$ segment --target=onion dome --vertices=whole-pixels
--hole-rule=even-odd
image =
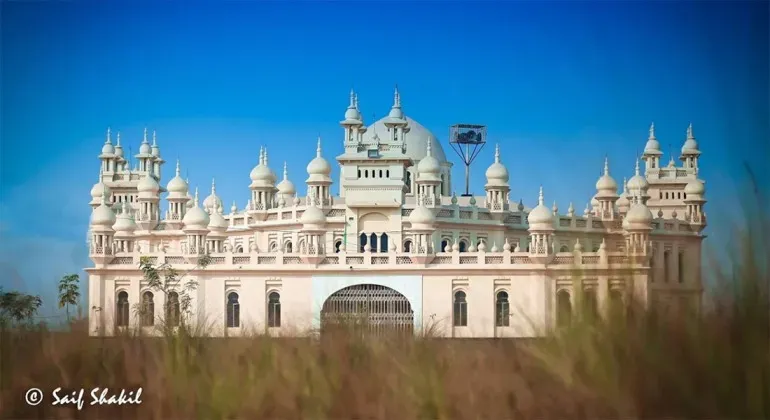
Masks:
[[[323,229],[326,222],[326,216],[324,212],[313,203],[303,212],[300,220],[305,230],[319,230]]]
[[[597,193],[596,197],[617,197],[617,189],[618,187],[616,181],[610,176],[609,171],[609,165],[608,160],[605,156],[604,169],[603,173],[599,179],[596,184]]]
[[[186,207],[188,210],[192,208],[194,204],[193,196],[190,194],[189,189],[185,197],[187,198]],[[187,184],[188,186],[189,184],[189,179],[188,177],[185,181]]]
[[[687,198],[698,198],[702,197],[705,193],[705,186],[703,182],[697,179],[696,179],[689,182],[685,187],[684,191],[689,197]]]
[[[637,195],[642,196],[646,195],[646,193],[649,187],[649,184],[646,178],[640,174],[639,163],[636,159],[635,175],[629,179],[627,187],[632,196],[636,196]]]
[[[180,177],[180,164],[178,159],[177,161],[176,168],[175,177],[170,180],[167,185],[166,189],[169,194],[169,198],[182,198],[188,195],[188,185],[186,181]]]
[[[203,208],[207,213],[211,214],[215,213],[217,209],[223,207],[222,200],[217,196],[216,191],[214,178],[212,180],[211,194],[203,201]]]
[[[124,151],[121,145],[120,136],[120,132],[118,132],[116,138],[115,152],[114,150],[115,155],[122,158],[124,155]]]
[[[619,198],[616,202],[618,209],[619,213],[625,213],[629,210],[630,206],[630,202],[628,199],[628,182],[624,177],[623,182],[623,190]]]
[[[292,197],[296,194],[296,190],[294,185],[288,178],[287,164],[288,163],[284,162],[283,174],[283,178],[281,182],[277,186],[278,192],[281,196],[281,198],[288,197]]]
[[[553,229],[553,212],[544,205],[543,189],[541,185],[539,196],[539,203],[529,214],[527,219],[528,221],[530,230],[547,229]]]
[[[208,225],[208,229],[213,232],[222,233],[226,231],[229,225],[228,221],[224,218],[222,214],[223,210],[221,206],[211,211]]]
[[[237,211],[237,206],[235,201],[233,201],[233,203],[230,209],[231,213],[231,214],[235,214]]]
[[[101,170],[99,180],[92,188],[90,192],[92,198],[91,203],[93,205],[100,203],[101,198],[106,195],[107,196],[111,196],[111,191],[109,187],[101,181]]]
[[[694,136],[691,122],[687,130],[687,137],[685,142],[681,150],[682,155],[699,155],[700,153],[697,142]]]
[[[161,157],[160,154],[160,149],[158,145],[157,144],[156,133],[154,129],[153,132],[153,136],[151,148],[151,152],[152,156],[159,158]]]
[[[647,154],[654,154],[659,155],[663,153],[660,150],[660,144],[655,136],[655,130],[654,123],[651,123],[648,140],[645,146],[644,153]]]
[[[362,124],[362,118],[360,113],[357,107],[357,98],[354,91],[351,88],[350,95],[350,100],[349,105],[345,113],[345,118],[343,124],[353,125]]]
[[[394,93],[394,102],[388,116],[388,119],[395,123],[401,123],[406,122],[404,119],[404,114],[401,105],[400,95],[397,86]]]
[[[592,208],[596,209],[597,208],[600,206],[600,203],[596,196],[593,196],[590,202]]]
[[[157,195],[160,191],[160,186],[153,175],[151,167],[150,170],[139,182],[137,186],[137,189],[139,193],[139,198],[151,198]]]
[[[145,127],[144,131],[143,140],[140,146],[139,153],[141,155],[151,155],[151,147],[148,141],[147,136],[147,130]]]
[[[107,198],[106,194],[102,194],[100,205],[93,210],[90,221],[91,226],[103,228],[105,230],[112,230],[112,227],[115,223],[116,217],[113,211],[106,203]]]
[[[252,181],[250,187],[273,187],[275,179],[274,175],[267,165],[267,154],[265,148],[260,148],[259,164],[253,168],[250,174],[250,177]]]
[[[425,157],[421,159],[417,166],[418,176],[417,181],[440,181],[441,180],[440,176],[441,168],[439,161],[434,157],[432,155],[431,142],[427,142],[427,153]]]
[[[501,163],[500,158],[500,154],[499,145],[496,145],[495,152],[495,161],[488,168],[486,172],[487,186],[507,186],[509,179],[509,174],[507,168]]]
[[[121,212],[117,216],[113,228],[118,234],[122,233],[131,235],[137,228],[134,218],[131,212],[131,209],[128,203],[124,201]]]
[[[651,229],[651,224],[654,219],[652,213],[646,205],[642,204],[641,200],[635,200],[634,204],[632,204],[623,221],[623,229]]]
[[[184,230],[207,230],[210,219],[209,215],[204,210],[199,207],[198,192],[196,187],[193,203],[193,207],[188,211],[186,213],[183,219]]]
[[[411,224],[412,229],[433,229],[436,220],[435,216],[431,210],[426,207],[422,205],[418,205],[411,213],[408,219]]]
[[[332,169],[328,162],[321,156],[321,139],[319,135],[317,142],[316,157],[308,164],[307,169],[309,176],[306,182],[331,182],[330,174]]]
[[[103,146],[101,151],[102,155],[113,155],[115,151],[115,149],[111,142],[111,131],[109,127],[107,130],[106,140]]]

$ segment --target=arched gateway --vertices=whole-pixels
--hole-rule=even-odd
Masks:
[[[414,329],[414,312],[408,299],[397,291],[381,285],[363,284],[343,288],[329,296],[324,303],[321,312],[321,332],[336,326],[350,326],[363,327],[368,331],[376,334],[394,332],[412,334]]]

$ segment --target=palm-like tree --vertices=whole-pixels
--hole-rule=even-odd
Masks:
[[[76,274],[70,274],[63,276],[59,283],[59,308],[65,308],[68,322],[70,321],[69,310],[69,305],[77,305],[80,296],[79,287],[79,276]]]

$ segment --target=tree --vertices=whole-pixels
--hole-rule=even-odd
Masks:
[[[69,311],[69,305],[77,305],[80,296],[79,287],[79,276],[76,274],[70,274],[63,276],[59,283],[59,308],[65,308],[68,324],[70,320]]]
[[[20,323],[26,321],[31,321],[39,309],[42,304],[42,299],[36,295],[29,295],[14,291],[8,292],[4,292],[0,287],[0,322],[4,323],[10,321]]]
[[[186,272],[181,273],[168,264],[164,264],[154,267],[148,257],[140,257],[140,268],[143,272],[144,278],[148,283],[148,288],[154,291],[163,293],[166,297],[162,312],[164,316],[162,326],[167,328],[179,326],[184,327],[186,322],[192,315],[192,298],[191,294],[197,287],[197,282],[193,280],[182,282],[185,276],[195,270],[204,269],[211,263],[211,256],[204,255],[197,259],[197,265]],[[134,314],[141,319],[147,316],[148,306],[143,304],[141,296],[140,302],[134,305]],[[175,296],[175,301],[168,298],[171,294]]]

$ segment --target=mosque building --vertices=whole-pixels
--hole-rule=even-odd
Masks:
[[[339,167],[338,195],[333,195],[332,166],[324,157],[320,138],[307,168],[306,196],[289,180],[285,163],[280,179],[270,166],[266,147],[260,151],[258,164],[250,171],[249,200],[243,209],[233,204],[227,212],[212,180],[210,195],[204,198],[181,177],[180,162],[164,188],[161,183],[164,162],[154,132],[151,145],[146,130],[132,169],[117,134],[115,145],[109,130],[101,152],[99,180],[91,190],[89,240],[89,326],[91,335],[112,335],[121,330],[136,328],[151,334],[162,326],[177,326],[182,318],[204,324],[208,334],[234,336],[255,332],[289,336],[311,334],[351,315],[365,318],[370,329],[418,332],[427,329],[447,337],[532,337],[572,319],[579,305],[597,316],[611,316],[607,308],[634,300],[672,311],[700,308],[702,289],[700,264],[706,223],[704,182],[698,178],[700,152],[690,124],[677,166],[673,158],[663,166],[660,144],[651,125],[643,156],[644,172],[637,161],[632,177],[619,186],[606,159],[591,202],[581,213],[571,204],[565,213],[546,205],[547,192],[534,186],[529,194],[538,201],[534,208],[510,200],[509,174],[498,147],[486,174],[484,196],[453,195],[452,167],[435,135],[404,114],[398,89],[388,116],[366,126],[353,91],[341,125],[344,130],[344,153],[335,158]],[[140,258],[156,267],[171,267],[185,277],[162,288],[151,287],[140,266]]]

